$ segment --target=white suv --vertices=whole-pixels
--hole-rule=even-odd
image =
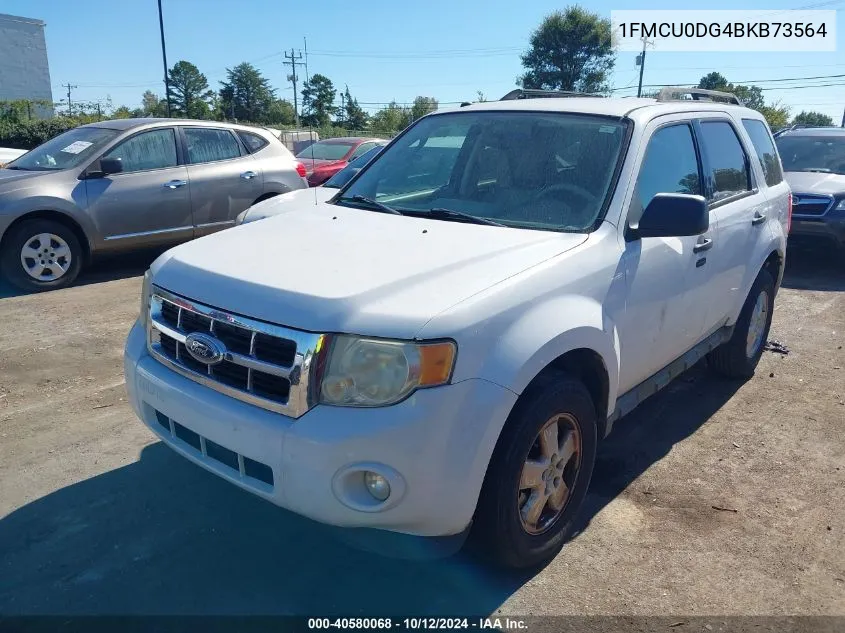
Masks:
[[[141,420],[178,453],[246,490],[302,515],[336,526],[382,529],[414,536],[460,538],[470,531],[500,562],[512,566],[538,565],[554,556],[570,533],[590,482],[598,441],[609,433],[614,422],[704,356],[722,375],[750,378],[762,353],[783,268],[791,198],[768,127],[758,112],[696,92],[688,100],[666,91],[656,99],[536,98],[531,94],[429,114],[408,128],[327,203],[303,200],[298,210],[178,246],[156,260],[144,280],[141,314],[125,345],[125,373],[130,399]]]

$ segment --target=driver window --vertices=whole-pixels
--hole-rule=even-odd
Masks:
[[[629,224],[636,224],[646,206],[657,193],[675,193],[701,195],[702,188],[697,158],[690,125],[678,124],[659,129],[651,137],[641,166],[629,212]]]

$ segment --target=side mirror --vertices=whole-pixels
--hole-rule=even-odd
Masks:
[[[649,203],[643,213],[636,227],[631,227],[631,234],[633,238],[656,237],[674,237],[699,235],[707,231],[709,227],[709,215],[705,198],[699,195],[694,195],[670,193],[657,193]]]
[[[100,171],[104,176],[123,172],[122,158],[119,158],[104,157],[100,159]]]

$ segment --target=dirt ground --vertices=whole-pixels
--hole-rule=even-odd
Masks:
[[[602,448],[580,532],[548,567],[532,575],[502,574],[466,554],[440,561],[402,561],[365,553],[344,545],[321,527],[244,493],[172,453],[136,420],[125,400],[121,359],[124,339],[139,308],[140,274],[153,256],[120,266],[103,262],[75,288],[21,297],[2,285],[0,293],[0,614],[426,614],[825,615],[845,614],[845,266],[832,260],[797,252],[790,255],[787,276],[777,302],[771,336],[790,347],[787,357],[766,351],[754,379],[744,384],[716,380],[699,366],[623,420]]]

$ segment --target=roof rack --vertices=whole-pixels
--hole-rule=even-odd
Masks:
[[[724,100],[736,105],[742,105],[738,97],[731,93],[721,91],[709,90],[692,87],[687,88],[681,87],[664,87],[659,92],[657,96],[657,102],[684,100],[681,95],[689,95],[692,99],[697,101],[701,100],[710,101]]]
[[[569,91],[558,91],[534,89],[515,89],[505,95],[500,100],[502,101],[535,98],[561,98],[584,97],[601,97],[602,95],[592,93],[588,93]]]

